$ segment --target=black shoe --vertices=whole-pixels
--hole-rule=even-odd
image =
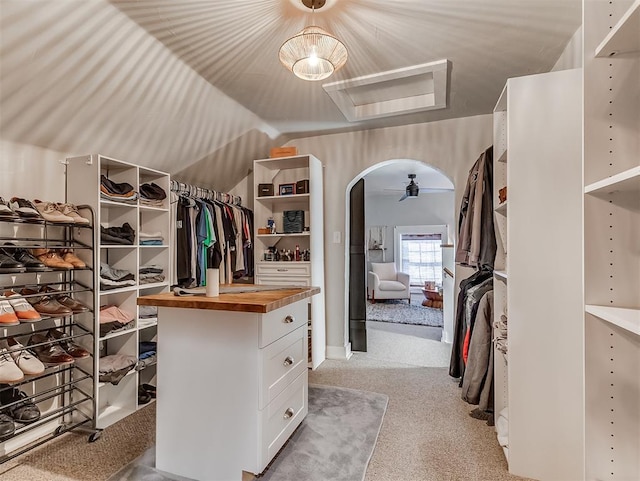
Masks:
[[[9,416],[5,414],[0,414],[0,442],[3,442],[13,436],[15,432],[15,425],[13,419]]]
[[[27,271],[24,264],[15,260],[11,255],[12,254],[0,248],[0,273],[18,273]]]
[[[145,383],[141,385],[141,388],[150,395],[152,399],[156,399],[156,387],[150,384]]]
[[[138,403],[139,405],[143,405],[149,403],[151,400],[151,395],[144,390],[142,386],[140,386],[138,392]]]
[[[43,271],[48,268],[34,256],[26,249],[16,246],[11,243],[5,243],[5,246],[12,246],[5,248],[5,253],[12,256],[15,261],[22,264],[28,272],[35,271]]]
[[[18,216],[9,206],[8,202],[6,202],[1,196],[0,199],[0,220],[12,220],[18,218]]]
[[[4,409],[4,412],[10,416],[16,422],[27,424],[32,423],[40,419],[41,414],[39,408],[32,402],[28,398],[27,394],[15,388],[13,388],[0,392],[0,403],[4,406],[17,401],[21,401]]]

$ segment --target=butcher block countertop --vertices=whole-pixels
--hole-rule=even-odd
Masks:
[[[224,292],[227,286],[221,285],[219,297],[206,297],[202,295],[184,295],[176,296],[173,292],[142,296],[137,299],[137,304],[142,305],[194,309],[201,309],[258,313],[266,313],[320,293],[320,287],[292,287],[282,288],[273,286],[272,290],[263,285],[234,285],[234,289],[239,290],[245,289],[251,292]],[[258,291],[251,291],[252,288],[261,289]]]

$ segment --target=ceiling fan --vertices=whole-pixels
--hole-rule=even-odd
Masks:
[[[417,198],[419,194],[420,190],[419,185],[413,180],[416,178],[416,174],[408,174],[408,177],[410,180],[409,184],[405,187],[405,192],[399,200],[400,202],[408,198]]]

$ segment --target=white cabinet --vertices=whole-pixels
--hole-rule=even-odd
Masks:
[[[324,295],[324,250],[323,227],[323,168],[321,162],[311,155],[297,155],[299,156],[254,160],[255,200],[254,204],[255,244],[255,284],[262,284],[288,286],[311,286],[320,287],[321,293],[310,299],[309,322],[309,366],[315,369],[323,362],[326,356],[326,339]],[[295,252],[297,245],[302,253],[308,249],[310,254],[308,260],[294,261],[280,261],[266,260],[269,249],[274,249]],[[304,226],[297,232],[285,232],[285,217],[289,211],[303,211]],[[295,186],[297,181],[308,180],[308,191],[297,194],[294,187],[291,194],[281,195],[281,186]],[[272,184],[274,195],[261,196],[260,184]],[[258,229],[267,227],[269,220],[275,221],[275,233],[260,233]]]
[[[508,463],[510,473],[536,479],[584,480],[583,375],[582,339],[583,335],[582,254],[582,186],[580,174],[581,156],[581,73],[579,69],[510,79],[496,109],[494,143],[496,151],[494,186],[496,190],[508,185],[508,212],[505,204],[500,206],[495,192],[498,242],[494,288],[495,325],[503,314],[508,317],[508,354],[495,351],[495,413],[508,408]]]
[[[612,2],[584,0],[584,204],[585,380],[586,480],[640,480],[640,168],[640,0],[623,0]]]
[[[95,354],[94,359],[96,398],[96,427],[102,429],[134,412],[141,406],[138,402],[138,388],[141,383],[156,384],[156,365],[151,361],[146,361],[144,369],[130,371],[117,385],[98,381],[99,358],[107,355],[124,354],[138,359],[140,342],[152,341],[157,333],[157,318],[139,318],[136,300],[138,296],[168,291],[171,265],[170,246],[170,221],[169,204],[170,182],[168,174],[100,155],[88,155],[67,159],[67,200],[75,204],[86,204],[92,207],[96,213],[96,228],[94,234],[96,249],[93,274],[96,287],[95,302],[97,307],[95,326],[96,336],[95,345],[89,346]],[[138,193],[142,184],[155,184],[165,191],[167,197],[156,205],[144,205],[139,199],[129,203],[101,198],[101,174],[115,183],[127,183]],[[99,336],[100,330],[98,308],[106,305],[115,305],[135,316],[132,328]],[[136,278],[133,285],[108,289],[101,284],[100,273],[101,264],[128,271]],[[104,241],[101,237],[101,228],[120,228],[127,223],[136,234],[132,245]],[[163,278],[149,278],[150,282],[143,281],[140,272],[141,267],[151,265],[161,270]],[[140,234],[151,234],[156,241],[146,245],[141,245],[142,241],[149,238]]]

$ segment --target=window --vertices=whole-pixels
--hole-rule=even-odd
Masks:
[[[438,285],[442,285],[442,253],[441,248],[442,240],[440,234],[401,234],[400,242],[401,258],[401,271],[409,274],[412,285],[418,285],[423,286],[425,281],[430,281],[434,282]]]

